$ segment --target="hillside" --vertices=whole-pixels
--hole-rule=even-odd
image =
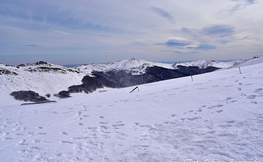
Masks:
[[[241,66],[241,75],[238,68],[224,69],[209,73],[194,76],[192,82],[191,77],[185,77],[147,84],[139,85],[139,90],[129,93],[134,87],[130,87],[119,89],[108,89],[103,93],[94,92],[88,95],[76,95],[72,98],[57,100],[57,103],[21,106],[15,102],[8,106],[0,107],[0,160],[5,161],[132,161],[183,161],[191,159],[197,161],[248,161],[263,161],[262,125],[263,113],[263,86],[262,82],[263,64],[262,58],[258,58],[256,65],[254,60],[246,61],[246,66]]]
[[[34,63],[23,64],[16,66],[11,66],[0,64],[0,90],[1,88],[0,97],[3,99],[0,105],[4,106],[21,103],[24,101],[14,101],[12,96],[9,95],[13,92],[24,91],[31,91],[30,93],[34,92],[43,97],[50,96],[47,100],[58,100],[58,97],[68,97],[74,93],[79,92],[77,93],[83,92],[90,93],[101,87],[117,88],[138,85],[164,80],[186,76],[200,74],[213,71],[219,68],[226,68],[234,64],[235,62],[226,63],[213,61],[203,61],[201,60],[177,64],[166,64],[136,59],[132,59],[119,61],[110,63],[100,64],[92,64],[79,66],[68,68],[50,63],[42,61]],[[23,98],[19,96],[15,98]]]

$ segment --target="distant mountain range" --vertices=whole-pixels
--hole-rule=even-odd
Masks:
[[[198,60],[189,62],[169,64],[147,61],[133,58],[131,59],[99,64],[90,64],[71,67],[66,67],[42,61],[29,64],[23,64],[16,66],[12,66],[0,64],[0,78],[1,84],[0,86],[1,90],[0,95],[3,99],[13,97],[9,95],[13,92],[17,92],[21,91],[25,93],[17,93],[15,94],[26,95],[26,92],[33,94],[32,91],[37,93],[33,95],[36,99],[27,99],[23,101],[32,101],[36,102],[38,97],[43,101],[43,96],[45,96],[49,99],[56,100],[58,96],[61,98],[70,97],[72,93],[82,93],[80,92],[90,93],[100,88],[108,87],[111,88],[119,88],[138,85],[170,79],[211,72],[219,69],[239,66],[241,63],[245,64],[246,60],[238,60],[227,62],[212,61]],[[22,100],[23,100],[23,97],[13,96]]]

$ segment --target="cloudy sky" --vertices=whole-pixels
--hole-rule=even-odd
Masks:
[[[68,64],[99,63],[115,61],[132,58],[137,58],[152,61],[172,62],[193,60],[200,59],[211,60],[246,59],[256,56],[263,55],[263,0],[257,0],[139,0],[25,0],[21,1],[15,0],[0,0],[0,63],[16,65],[22,63],[27,63],[42,60],[58,64]]]

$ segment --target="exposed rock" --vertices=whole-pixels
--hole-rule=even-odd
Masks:
[[[44,61],[39,61],[34,64],[38,65],[49,65],[49,63]]]
[[[14,96],[15,99],[18,100],[27,101],[25,102],[29,101],[34,102],[39,102],[48,101],[45,97],[41,96],[37,93],[33,91],[15,91],[13,92],[9,95]]]
[[[62,91],[57,94],[54,95],[58,97],[61,98],[66,98],[71,97],[69,92],[67,91]]]
[[[44,67],[38,67],[36,68],[35,68],[31,69],[33,68],[26,69],[27,71],[32,72],[45,72],[60,73],[65,74],[68,72],[66,70],[59,68]]]
[[[9,70],[2,68],[0,68],[0,75],[18,75],[18,74]]]
[[[46,97],[50,98],[51,95],[49,93],[45,95]]]

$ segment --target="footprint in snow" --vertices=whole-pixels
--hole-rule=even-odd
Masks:
[[[248,96],[246,94],[242,93],[241,92],[240,96]]]
[[[77,116],[81,116],[82,112],[83,111],[79,111],[77,114]]]
[[[13,132],[14,131],[26,130],[26,127],[17,127],[13,128]]]
[[[224,111],[222,110],[219,110],[215,112],[220,113]]]
[[[65,144],[73,144],[73,142],[67,141],[60,141],[60,143]]]
[[[186,118],[190,121],[192,121],[197,120],[203,118],[201,117],[194,117],[192,118]]]
[[[66,132],[62,132],[59,134],[64,135],[68,135],[68,133]]]
[[[217,108],[225,106],[220,104],[219,105],[208,107],[208,109],[212,109]]]
[[[77,123],[77,125],[81,126],[85,125],[82,123]]]
[[[6,132],[4,133],[0,136],[0,137],[4,137],[8,135],[9,133],[10,132]]]
[[[258,92],[262,91],[262,88],[257,88],[259,89],[255,89],[254,92]]]
[[[40,148],[35,146],[33,147],[29,147],[30,150],[43,150]]]
[[[108,122],[99,122],[99,124],[108,124]]]
[[[247,83],[249,84],[244,84],[247,85],[252,85],[252,83]]]
[[[112,129],[119,129],[126,124],[121,123],[123,124],[116,124],[110,125],[114,128]]]
[[[57,114],[58,114],[58,112],[54,111],[53,111],[50,113]]]
[[[2,138],[2,140],[7,141],[12,140],[14,138],[7,137],[6,138]]]
[[[255,99],[256,97],[256,95],[251,95],[246,98],[248,99]]]
[[[28,145],[26,142],[25,144],[26,140],[24,138],[22,141],[21,139],[18,143],[18,145]]]
[[[203,90],[208,88],[197,88],[197,90]]]
[[[40,140],[36,139],[31,142],[37,143],[40,143],[42,141]]]

